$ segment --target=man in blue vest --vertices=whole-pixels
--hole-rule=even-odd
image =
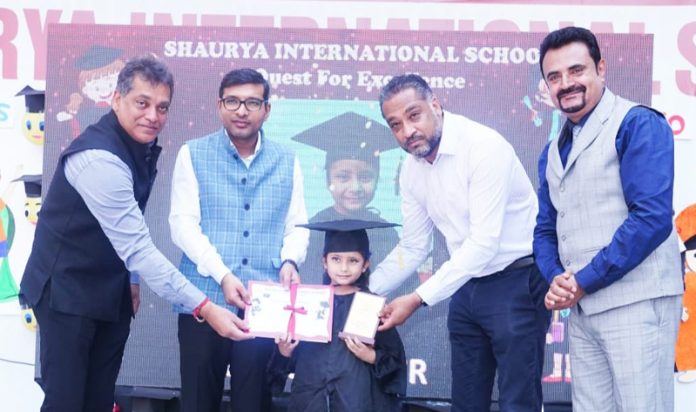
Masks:
[[[568,117],[559,137],[548,144],[539,159],[539,213],[534,233],[534,250],[538,266],[550,285],[545,301],[546,307],[553,310],[570,308],[569,328],[570,358],[573,370],[572,394],[574,411],[672,411],[674,400],[673,367],[676,335],[681,313],[682,269],[677,237],[674,229],[672,204],[674,172],[673,136],[670,126],[659,112],[621,98],[605,87],[606,64],[594,35],[586,28],[568,27],[549,33],[540,46],[540,67],[554,103]]]
[[[249,280],[281,282],[285,285],[299,281],[297,266],[304,261],[309,237],[308,229],[294,227],[307,222],[301,171],[297,158],[289,149],[275,142],[263,133],[262,126],[270,113],[269,84],[259,72],[249,69],[232,70],[224,76],[219,88],[218,111],[223,127],[209,135],[189,141],[180,148],[173,173],[171,212],[169,218],[173,242],[185,252],[179,268],[193,283],[207,293],[215,303],[230,309],[244,309],[249,300],[245,285]],[[177,307],[179,332],[182,412],[219,412],[227,367],[231,368],[230,399],[235,411],[253,412],[271,410],[271,396],[266,377],[266,366],[275,345],[272,339],[257,339],[245,342],[235,342],[219,337],[208,325],[197,322],[186,308]]]
[[[40,351],[42,388],[46,394],[41,411],[70,411],[107,412],[113,409],[115,383],[119,371],[131,320],[139,306],[139,278],[143,278],[155,293],[194,312],[225,338],[240,339],[251,337],[242,331],[243,322],[232,313],[213,303],[178,271],[153,244],[143,214],[156,174],[156,162],[161,149],[155,142],[167,119],[173,88],[173,78],[165,64],[151,57],[133,59],[120,72],[110,112],[88,128],[62,153],[38,220],[33,247],[21,283],[21,293],[34,308],[40,329]]]

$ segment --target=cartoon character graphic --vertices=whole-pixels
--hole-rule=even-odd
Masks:
[[[78,77],[80,93],[72,93],[64,111],[59,112],[56,117],[59,122],[69,122],[72,136],[76,137],[89,125],[94,123],[110,110],[110,104],[117,82],[118,74],[125,64],[120,58],[123,51],[120,49],[94,45],[83,55],[75,60],[75,65],[80,71]]]
[[[22,181],[24,184],[26,197],[24,214],[27,219],[32,225],[36,225],[38,220],[38,214],[41,208],[41,175],[25,175],[13,181]]]
[[[14,96],[24,96],[25,100],[26,111],[22,118],[21,127],[24,137],[31,143],[41,147],[44,143],[45,129],[44,131],[45,121],[45,116],[44,112],[45,102],[45,91],[41,90],[36,90],[27,85]]]
[[[528,96],[524,96],[522,100],[523,104],[530,110],[531,120],[536,128],[542,127],[546,121],[551,121],[547,140],[551,141],[559,134],[561,127],[561,112],[554,105],[552,100],[546,83],[543,79],[539,79],[536,83],[536,90],[534,91],[533,100]]]
[[[8,199],[15,185],[11,182],[0,197],[0,302],[7,301],[15,298],[18,294],[19,290],[10,269],[8,257],[14,239],[15,227],[15,221],[14,216],[6,203],[6,199]]]
[[[568,350],[568,345],[562,342],[566,342],[568,318],[570,314],[570,309],[553,310],[553,320],[546,336],[546,341],[547,345],[554,345],[552,373],[542,378],[542,382],[549,383],[571,383],[571,373],[570,360]]]
[[[684,279],[685,287],[682,314],[675,351],[675,362],[678,373],[677,380],[682,383],[691,383],[696,381],[696,203],[684,209],[675,220],[677,231],[686,249],[684,253],[685,271]]]
[[[24,304],[25,305],[21,305],[21,310],[20,314],[22,321],[23,325],[29,330],[35,332],[37,328],[37,322],[34,314],[32,308]]]

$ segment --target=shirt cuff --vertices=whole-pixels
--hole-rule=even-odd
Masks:
[[[203,292],[196,288],[191,285],[192,289],[185,293],[184,301],[182,304],[186,310],[192,313],[193,310],[204,301],[207,297]]]
[[[558,265],[559,266],[553,266],[551,270],[543,271],[540,270],[547,283],[550,285],[555,277],[565,272],[565,270],[562,266]]]
[[[222,284],[222,281],[226,274],[231,273],[231,272],[226,266],[222,268],[217,269],[212,273],[211,277],[220,285]]]
[[[426,305],[431,306],[437,304],[441,299],[438,298],[439,292],[436,285],[429,279],[415,290],[415,292],[421,299]]]
[[[130,284],[140,284],[140,279],[139,275],[131,273],[130,276]]]
[[[592,268],[591,263],[585,267],[575,274],[575,278],[579,286],[583,289],[585,293],[590,294],[596,292],[604,287],[604,278]]]
[[[208,262],[204,265],[197,265],[197,271],[203,276],[207,276],[212,277],[220,286],[222,281],[222,280],[226,274],[232,272],[224,263],[221,259],[216,259],[212,262]]]

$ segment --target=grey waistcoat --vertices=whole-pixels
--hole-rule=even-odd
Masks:
[[[616,137],[621,124],[628,111],[637,104],[624,99],[605,89],[602,98],[573,143],[564,169],[560,158],[557,139],[550,144],[546,174],[552,203],[558,212],[556,226],[559,256],[565,269],[576,273],[590,263],[592,259],[601,249],[609,244],[615,232],[628,216],[628,211],[623,195],[619,171],[620,167],[616,149]],[[629,304],[658,297],[682,294],[681,263],[676,233],[673,229],[669,237],[642,262],[622,278],[608,286],[582,298],[578,304],[586,314],[594,314]]]

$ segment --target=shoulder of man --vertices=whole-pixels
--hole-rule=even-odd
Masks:
[[[666,121],[664,114],[653,108],[649,106],[643,105],[639,103],[630,109],[626,115],[626,119],[649,118],[653,118],[659,121]]]
[[[218,139],[221,137],[225,137],[224,129],[220,129],[206,135],[194,138],[186,141],[185,144],[190,145],[188,146],[203,144],[212,140]]]
[[[278,154],[282,156],[289,156],[293,158],[293,160],[296,155],[295,150],[291,148],[288,144],[276,141],[264,134],[262,144],[262,150],[266,150],[271,151]]]

